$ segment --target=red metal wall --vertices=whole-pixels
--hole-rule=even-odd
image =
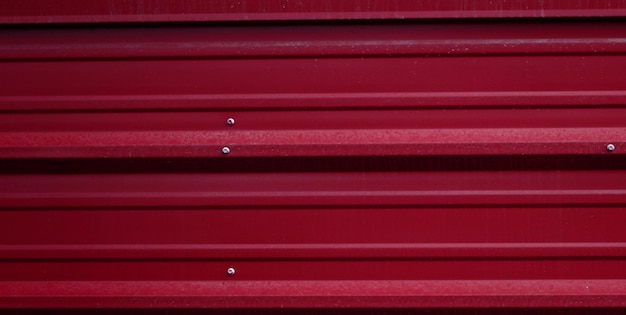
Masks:
[[[520,0],[516,1],[506,0],[360,0],[265,0],[253,1],[231,0],[208,1],[200,0],[93,0],[89,1],[77,0],[5,0],[0,3],[0,22],[7,24],[47,23],[156,22],[233,21],[285,21],[360,19],[418,19],[463,18],[574,17],[626,17],[626,3],[622,0]]]
[[[0,307],[4,309],[181,308],[321,308],[582,308],[626,306],[626,80],[626,21],[608,18],[623,15],[624,2],[527,2],[523,10],[510,2],[479,1],[470,9],[461,4],[371,2],[361,11],[335,2],[328,8],[304,2],[281,9],[281,0],[245,7],[207,7],[194,0],[187,6],[156,2],[107,1],[57,6],[48,1],[7,1],[0,8],[0,122]],[[78,22],[204,21],[200,23],[77,24]],[[521,17],[533,19],[468,19],[463,17]],[[380,18],[435,17],[442,19],[376,20]]]

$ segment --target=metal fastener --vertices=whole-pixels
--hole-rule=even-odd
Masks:
[[[608,144],[607,146],[607,150],[610,152],[615,150],[615,145],[613,144]]]
[[[226,120],[226,124],[229,126],[233,126],[235,123],[235,119],[233,118],[229,118]]]
[[[227,273],[230,277],[231,276],[235,275],[235,271],[236,272],[234,268],[231,267],[227,269]]]
[[[229,154],[231,151],[229,147],[223,147],[221,151],[223,154]]]

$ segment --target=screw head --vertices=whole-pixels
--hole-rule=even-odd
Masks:
[[[614,144],[608,144],[607,146],[607,150],[610,152],[615,150],[615,148],[616,148]]]
[[[221,151],[224,155],[225,153],[225,155],[230,153],[231,151],[229,147],[223,147]]]
[[[235,275],[235,271],[236,272],[234,268],[231,267],[227,269],[227,273],[230,277],[231,276]]]
[[[229,118],[226,120],[226,124],[229,126],[233,126],[235,123],[235,119],[233,118]]]

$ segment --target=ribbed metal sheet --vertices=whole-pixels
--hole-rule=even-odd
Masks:
[[[14,27],[2,29],[0,42],[0,308],[301,308],[626,307],[626,124],[626,36],[626,22],[609,20],[459,20],[439,22],[427,21],[347,23],[161,25]]]
[[[194,0],[94,0],[90,1],[76,0],[20,0],[0,2],[0,23],[20,24],[39,23],[147,22],[220,21],[332,20],[343,19],[384,19],[493,18],[544,17],[622,17],[626,15],[626,3],[622,0],[527,0],[521,1],[493,0],[473,0],[469,1],[451,0],[446,1],[434,0],[390,0],[384,1],[362,0],[275,0],[253,1],[229,0],[212,1]]]

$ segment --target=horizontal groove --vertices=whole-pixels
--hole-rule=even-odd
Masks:
[[[361,205],[466,204],[622,204],[626,202],[626,189],[623,184],[624,171],[619,170],[597,171],[526,171],[422,172],[322,173],[274,173],[270,176],[262,173],[222,174],[140,174],[54,175],[0,175],[0,200],[3,207],[113,206],[186,206],[309,205]]]
[[[297,308],[399,308],[428,308],[493,307],[497,308],[516,307],[532,308],[545,307],[626,307],[626,280],[449,280],[445,281],[88,281],[10,281],[0,282],[0,291],[5,293],[0,298],[0,308],[94,308],[207,308]]]
[[[365,203],[354,206],[337,206],[338,202],[330,206],[312,206],[317,202],[313,196],[289,207],[281,206],[282,200],[274,200],[261,205],[253,202],[248,205],[229,206],[219,206],[219,202],[207,201],[208,206],[192,208],[183,206],[190,201],[178,200],[178,205],[146,207],[142,208],[135,206],[104,207],[106,201],[101,201],[98,207],[80,206],[84,200],[68,199],[65,207],[49,208],[50,202],[42,202],[38,206],[24,207],[14,206],[2,199],[4,207],[0,213],[0,239],[4,245],[13,246],[59,245],[102,246],[160,246],[214,246],[225,245],[224,252],[228,252],[228,247],[244,249],[250,244],[266,244],[260,246],[310,244],[305,246],[331,246],[341,244],[377,248],[378,244],[395,244],[399,246],[449,246],[445,244],[474,244],[467,247],[514,244],[540,247],[544,244],[598,244],[602,246],[626,241],[626,234],[621,224],[624,204],[581,204],[577,206],[566,206],[561,204],[537,205],[529,198],[517,200],[518,204],[475,206],[442,202],[436,206],[396,206],[388,203],[367,207]],[[378,253],[394,253],[395,249],[383,249]],[[28,226],[28,229],[15,229],[14,226]],[[416,252],[405,252],[408,256],[420,254]],[[321,257],[328,254],[317,252]]]
[[[359,109],[324,111],[320,110],[242,111],[225,111],[119,112],[82,113],[78,112],[36,113],[8,113],[0,114],[0,132],[32,132],[36,133],[73,132],[77,133],[100,132],[137,132],[146,131],[155,132],[172,131],[176,132],[191,131],[201,132],[226,131],[234,133],[244,131],[254,131],[263,132],[289,130],[351,130],[355,131],[413,129],[417,131],[427,129],[457,130],[464,129],[488,129],[499,128],[503,129],[532,128],[551,130],[558,128],[609,128],[626,126],[626,107],[614,108],[582,108],[506,109],[500,108],[446,109],[390,109],[383,107],[375,107],[369,110]],[[233,125],[227,125],[227,118],[233,119]]]
[[[335,207],[359,205],[361,207],[373,207],[385,205],[391,208],[404,205],[426,205],[436,207],[442,205],[471,206],[494,204],[501,206],[532,207],[536,205],[546,206],[559,205],[569,205],[579,207],[592,205],[623,206],[626,202],[626,189],[614,190],[535,191],[520,191],[516,193],[509,193],[497,191],[455,192],[431,192],[416,193],[409,191],[382,193],[373,191],[369,192],[315,193],[251,193],[199,194],[187,193],[169,194],[165,193],[155,194],[125,193],[113,195],[104,193],[33,194],[1,194],[0,198],[3,202],[2,209],[21,207],[30,208],[34,207],[55,209],[62,207],[89,207],[94,206],[115,207],[136,206],[145,207],[154,206],[170,208],[180,205],[184,207],[223,207],[264,208],[272,206],[279,208],[294,207],[305,202],[308,204],[301,209],[330,206]]]
[[[322,93],[267,93],[221,94],[139,95],[94,95],[34,96],[0,96],[0,112],[24,112],[43,111],[54,112],[125,111],[138,110],[142,111],[155,110],[177,111],[194,109],[210,111],[239,110],[285,110],[322,109],[326,110],[359,108],[378,109],[406,108],[411,109],[497,108],[597,108],[602,106],[621,107],[626,103],[626,90],[582,90],[578,91],[504,91],[464,92],[460,91],[440,92],[400,92]]]
[[[489,58],[473,56],[460,56],[456,58],[416,57],[296,59],[190,60],[93,61],[53,62],[0,62],[0,71],[6,74],[0,93],[1,97],[0,109],[4,111],[51,110],[142,109],[169,108],[180,109],[193,107],[211,110],[222,110],[264,108],[302,108],[308,106],[323,108],[367,108],[387,106],[399,108],[484,106],[509,108],[524,105],[536,108],[545,103],[560,107],[624,106],[624,87],[619,70],[626,66],[626,59],[621,56],[585,56],[504,56]],[[336,96],[328,105],[319,105]],[[104,77],[108,84],[101,84]]]
[[[260,260],[312,260],[341,259],[345,260],[400,259],[406,260],[419,259],[431,260],[435,259],[450,260],[479,259],[495,260],[562,259],[572,260],[581,259],[626,259],[626,243],[599,242],[595,243],[573,243],[440,243],[436,244],[420,243],[397,243],[393,244],[381,243],[345,244],[341,243],[323,244],[134,244],[104,245],[96,244],[74,245],[0,245],[0,261],[19,260],[34,260],[41,262],[48,260],[155,260],[239,260],[243,259]]]
[[[154,28],[109,28],[85,29],[9,30],[5,31],[6,36],[0,41],[0,61],[35,60],[123,59],[144,58],[174,58],[301,57],[348,56],[457,55],[469,55],[476,54],[486,56],[508,54],[589,54],[626,53],[626,23],[545,23],[537,22],[530,24],[513,23],[497,24],[492,23],[454,24],[357,25],[303,26],[299,25],[255,27],[160,27],[156,32]]]
[[[395,172],[399,171],[414,172],[489,171],[536,171],[583,170],[594,171],[626,169],[626,155],[599,154],[601,155],[529,155],[489,156],[401,156],[359,157],[295,157],[214,159],[196,158],[161,158],[139,159],[132,158],[82,159],[3,159],[0,165],[0,174],[104,174],[108,173],[121,174],[141,174],[158,173],[162,174],[203,173],[255,173],[332,172]]]
[[[558,17],[617,17],[626,15],[624,4],[616,0],[608,0],[600,2],[589,0],[573,2],[563,1],[546,3],[539,1],[529,1],[522,4],[479,0],[469,4],[460,2],[441,2],[434,0],[416,2],[406,1],[389,3],[359,0],[337,3],[333,1],[304,1],[293,3],[286,1],[269,1],[261,4],[240,2],[231,0],[208,4],[202,1],[187,1],[184,5],[169,1],[144,1],[140,6],[120,0],[89,4],[77,0],[67,1],[61,6],[50,0],[23,1],[10,1],[0,6],[0,23],[5,24],[97,23],[146,22],[250,21],[314,20],[394,19],[442,19],[465,18],[508,18],[531,17],[535,18]]]

